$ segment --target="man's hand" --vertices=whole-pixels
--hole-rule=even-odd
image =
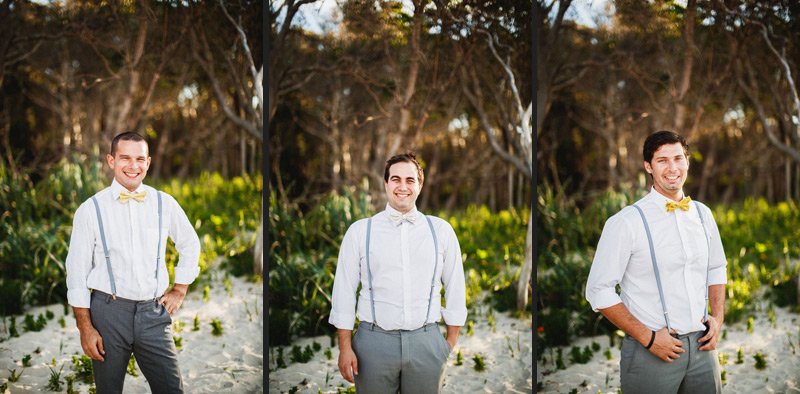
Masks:
[[[98,331],[92,326],[79,330],[80,332],[81,346],[85,354],[89,356],[90,358],[101,362],[105,360],[103,356],[105,354],[103,346],[103,341]]]
[[[160,302],[167,310],[170,315],[173,315],[181,306],[186,294],[188,290],[188,284],[178,284],[176,283],[171,290],[162,296]]]
[[[76,324],[80,333],[81,346],[85,354],[94,360],[102,362],[104,359],[103,355],[105,354],[104,350],[102,337],[92,324],[91,320],[90,309],[86,308],[73,307],[73,312],[76,319]]]
[[[670,363],[681,356],[679,354],[684,352],[681,341],[669,335],[666,327],[656,332],[656,336],[653,344],[649,350],[652,354],[666,362]]]
[[[719,339],[719,334],[721,327],[721,323],[718,319],[713,316],[709,315],[708,317],[709,331],[704,337],[699,338],[699,342],[708,342],[699,348],[699,350],[704,351],[708,351],[716,349],[717,344]]]
[[[354,374],[357,375],[358,373],[358,365],[357,358],[351,347],[348,349],[340,350],[338,361],[339,370],[344,379],[351,383],[354,383]]]

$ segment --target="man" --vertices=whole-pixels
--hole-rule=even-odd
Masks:
[[[644,167],[654,182],[649,194],[608,219],[601,235],[586,286],[586,298],[593,308],[626,333],[622,346],[620,367],[622,392],[629,393],[719,393],[721,389],[719,369],[715,352],[724,318],[723,308],[726,278],[726,261],[718,229],[710,209],[684,195],[683,188],[689,169],[688,144],[683,137],[671,131],[658,131],[648,137],[643,146]],[[617,283],[621,289],[619,296],[614,289]]]
[[[358,393],[440,393],[446,360],[456,344],[460,327],[464,325],[467,316],[464,278],[460,247],[456,235],[447,221],[420,213],[414,204],[422,188],[424,179],[423,170],[413,154],[408,153],[392,157],[386,163],[384,171],[384,185],[388,203],[385,210],[370,218],[357,221],[347,230],[341,245],[333,289],[330,323],[337,327],[340,353],[338,363],[341,374],[349,382],[354,382]],[[360,321],[356,335],[352,336],[356,315],[356,291],[360,282],[362,288],[358,300],[357,314]],[[436,322],[444,317],[447,328],[447,339],[443,338]],[[446,307],[440,307],[442,282],[445,290]]]
[[[186,215],[174,198],[142,183],[151,162],[147,144],[142,136],[133,132],[124,132],[113,139],[107,161],[115,176],[110,186],[102,190],[81,205],[75,213],[68,255],[66,260],[68,300],[73,309],[84,353],[92,359],[97,393],[122,393],[127,366],[132,352],[153,393],[182,393],[183,388],[171,331],[171,316],[180,308],[190,284],[199,273],[198,263],[200,251],[199,239]],[[180,258],[174,270],[175,284],[169,292],[164,293],[169,284],[169,275],[164,260],[167,236],[173,239]]]

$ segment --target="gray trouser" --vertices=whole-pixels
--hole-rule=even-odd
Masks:
[[[171,327],[172,319],[164,307],[158,304],[156,300],[144,301],[134,301],[118,298],[114,299],[109,295],[95,290],[92,294],[90,310],[92,323],[101,336],[105,353],[103,362],[93,361],[94,376],[98,394],[113,393],[122,393],[125,376],[131,353],[135,356],[138,365],[148,382],[152,393],[183,393],[183,387],[177,360],[177,352],[173,341]]]
[[[450,352],[449,344],[445,340],[436,323],[431,323],[424,327],[414,330],[398,330],[386,331],[371,323],[361,322],[352,341],[352,346],[357,358],[359,374],[355,378],[356,391],[361,394],[386,393],[417,394],[440,393],[447,359]]]
[[[671,363],[659,359],[632,337],[626,335],[622,344],[620,367],[622,392],[626,394],[646,393],[661,394],[673,394],[677,393],[690,394],[721,393],[721,381],[716,351],[699,351],[700,344],[696,341],[702,336],[702,331],[677,336],[683,343],[684,353],[680,353],[680,357]]]

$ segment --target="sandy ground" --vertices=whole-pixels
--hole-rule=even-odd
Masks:
[[[785,308],[774,308],[775,324],[770,321],[767,306],[759,305],[757,312],[754,316],[752,333],[748,333],[746,321],[723,327],[727,332],[727,336],[718,346],[718,358],[724,359],[720,363],[720,370],[724,372],[723,393],[800,393],[800,315],[790,312]],[[609,339],[606,335],[590,338],[580,338],[573,344],[580,347],[591,346],[593,342],[599,344],[601,348],[587,364],[571,364],[569,355],[571,347],[562,348],[563,360],[567,369],[558,370],[555,365],[556,351],[548,348],[543,355],[544,359],[537,363],[538,380],[541,384],[541,392],[554,393],[617,393],[620,386],[619,376],[620,340],[615,340],[615,346],[609,346]],[[761,370],[756,369],[754,355],[758,352],[763,354],[767,367]],[[742,363],[736,364],[739,347],[743,351]],[[608,360],[604,353],[609,349],[612,357]]]
[[[227,294],[221,273],[211,273],[209,301],[203,302],[203,288],[195,289],[187,295],[182,307],[173,318],[173,335],[182,337],[182,349],[177,351],[185,390],[192,393],[212,393],[225,392],[248,393],[263,391],[263,310],[262,284],[249,282],[230,276],[232,295]],[[0,384],[7,383],[6,393],[35,393],[46,392],[52,368],[57,371],[63,367],[60,380],[62,393],[66,391],[66,376],[74,374],[72,354],[82,355],[78,331],[71,311],[65,317],[63,304],[33,308],[26,312],[36,316],[50,310],[55,315],[40,332],[25,332],[22,323],[25,315],[16,317],[19,337],[7,338],[7,323],[0,325]],[[149,385],[137,365],[136,370],[138,377],[126,375],[124,393],[150,393]],[[217,319],[222,323],[223,332],[222,336],[212,336],[211,319]],[[76,381],[72,389],[76,392],[88,393],[90,385]],[[23,371],[17,382],[9,382],[10,370]],[[22,358],[30,354],[30,366],[23,368]],[[199,319],[199,331],[193,331],[193,322],[196,314]],[[58,321],[63,316],[67,327],[62,329]],[[179,331],[177,321],[183,322],[183,328]]]
[[[494,312],[495,330],[490,326],[486,307],[479,315],[467,317],[475,321],[472,335],[468,336],[466,327],[462,328],[456,348],[450,354],[445,372],[443,393],[532,393],[531,364],[532,366],[530,318],[518,319],[502,313]],[[353,385],[344,380],[339,373],[337,364],[338,356],[338,348],[327,335],[318,337],[298,339],[293,344],[304,348],[316,342],[321,345],[321,350],[315,353],[313,359],[306,363],[290,363],[291,346],[283,347],[284,359],[288,368],[275,369],[277,349],[271,348],[269,383],[270,393],[282,393],[294,390],[299,393],[332,393],[349,388]],[[477,355],[481,355],[485,364],[485,370],[478,372],[473,368],[476,364],[472,357]],[[462,353],[462,365],[456,365],[458,350]],[[326,358],[325,352],[330,349],[331,359]]]

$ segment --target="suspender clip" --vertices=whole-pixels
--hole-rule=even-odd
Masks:
[[[116,300],[116,296],[115,293],[112,293],[112,299]]]

